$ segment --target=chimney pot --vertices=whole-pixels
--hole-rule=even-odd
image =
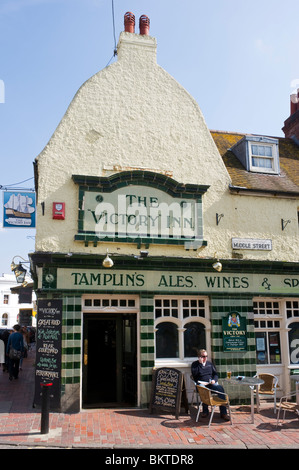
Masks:
[[[140,35],[148,35],[149,33],[150,22],[149,18],[145,15],[142,15],[139,20],[139,23]]]
[[[291,95],[290,104],[290,115],[294,114],[297,110],[298,102],[297,94],[293,94]]]
[[[124,22],[125,32],[134,33],[135,31],[135,17],[133,13],[131,12],[127,12],[124,16]]]

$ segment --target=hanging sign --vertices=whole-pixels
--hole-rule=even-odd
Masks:
[[[223,345],[223,351],[228,352],[232,351],[236,352],[241,351],[247,351],[247,325],[245,317],[241,317],[238,312],[231,312],[226,317],[222,318]]]
[[[34,192],[14,191],[3,191],[3,227],[16,228],[35,228],[36,222],[36,198]]]

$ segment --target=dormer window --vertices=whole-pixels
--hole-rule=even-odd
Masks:
[[[271,138],[260,136],[253,136],[245,136],[231,149],[245,167],[247,171],[271,174],[279,174],[279,162],[278,139]]]
[[[257,171],[270,172],[275,171],[275,149],[273,145],[262,145],[249,142],[249,151],[251,171]]]

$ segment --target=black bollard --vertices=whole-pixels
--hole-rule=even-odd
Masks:
[[[48,382],[44,382],[40,384],[42,388],[42,397],[41,418],[41,434],[47,434],[49,431],[49,421],[50,399],[50,388],[53,384]]]

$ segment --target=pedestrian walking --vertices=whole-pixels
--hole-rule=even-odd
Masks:
[[[7,329],[5,329],[5,330],[2,334],[1,340],[2,339],[4,343],[5,353],[5,360],[3,364],[3,372],[8,372],[8,368],[9,358],[7,352],[6,354],[7,348],[8,339],[12,331],[13,330]]]
[[[22,355],[21,356],[19,366],[19,370],[22,370],[22,367],[23,359],[27,357],[28,353],[29,345],[29,341],[28,337],[29,337],[26,327],[22,327],[21,330],[21,332],[23,336],[23,340],[24,350]]]
[[[3,340],[1,338],[0,341],[0,365],[1,363],[4,371],[5,363],[5,345]]]
[[[9,337],[7,345],[7,353],[9,357],[9,380],[12,380],[13,378],[18,379],[19,371],[19,366],[21,355],[23,354],[24,348],[23,336],[20,331],[20,325],[15,325],[13,328],[14,331]]]

